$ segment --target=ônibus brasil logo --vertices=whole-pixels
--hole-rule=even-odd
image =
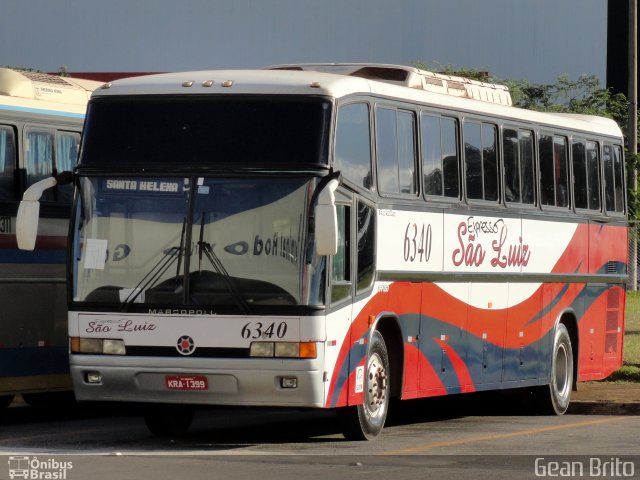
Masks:
[[[49,458],[42,460],[37,457],[19,456],[10,456],[8,462],[10,480],[16,479],[51,480],[67,480],[67,471],[73,468],[73,462],[67,461],[59,461],[55,459]]]

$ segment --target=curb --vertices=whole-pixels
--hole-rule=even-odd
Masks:
[[[595,415],[640,415],[640,403],[636,402],[625,403],[613,402],[578,401],[571,402],[567,411],[568,414]]]

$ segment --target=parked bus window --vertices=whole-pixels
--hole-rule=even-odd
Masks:
[[[574,182],[574,196],[575,208],[579,209],[600,210],[600,191],[598,151],[598,145],[594,142],[587,142],[579,139],[572,142],[572,158]]]
[[[599,150],[597,143],[588,141],[586,144],[586,162],[588,177],[588,191],[589,203],[588,208],[591,210],[600,211],[600,173]]]
[[[56,169],[58,173],[66,171],[73,171],[75,165],[77,160],[80,137],[79,133],[67,132],[57,132],[56,139]],[[57,201],[64,203],[71,203],[73,196],[73,185],[70,184],[66,185],[61,185],[57,186]]]
[[[372,187],[371,158],[369,117],[368,104],[356,103],[343,106],[339,110],[337,124],[334,169],[341,172],[344,178],[367,190]]]
[[[606,209],[609,212],[623,212],[624,208],[624,170],[622,166],[620,147],[605,144],[603,147],[603,155],[605,187]]]
[[[357,291],[360,292],[369,288],[374,280],[375,274],[375,210],[364,203],[358,202],[358,216],[357,249],[358,253],[357,264]]]
[[[464,126],[465,158],[467,190],[467,198],[481,200],[494,201],[498,199],[497,157],[496,148],[496,126],[489,124],[471,121],[465,121]]]
[[[567,137],[542,134],[539,138],[540,180],[541,201],[542,205],[561,207],[569,207],[568,174],[567,161],[568,163],[567,144]]]
[[[417,194],[415,140],[415,118],[413,113],[379,106],[376,110],[377,166],[378,185],[380,193],[393,195],[404,194]]]
[[[16,165],[16,149],[14,128],[7,126],[0,126],[0,200],[15,200],[14,179],[14,173]]]
[[[350,228],[349,207],[342,205],[337,205],[338,235],[338,249],[337,254],[332,257],[332,284],[331,299],[332,303],[337,303],[349,297],[351,293],[350,258],[349,245],[348,238],[349,240]]]
[[[54,132],[29,128],[26,133],[25,149],[26,163],[26,184],[29,186],[53,174],[54,136]],[[43,193],[42,201],[54,201],[54,190],[48,190]]]
[[[533,133],[528,130],[505,129],[503,132],[503,148],[505,175],[505,201],[512,203],[533,204],[535,187],[533,140]]]
[[[422,113],[421,118],[421,133],[423,168],[423,184],[426,195],[459,198],[458,141],[458,134],[457,121],[451,118]]]

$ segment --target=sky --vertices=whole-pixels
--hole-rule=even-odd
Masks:
[[[55,72],[63,65],[70,71],[172,71],[229,68],[253,68],[282,63],[335,62],[367,62],[411,65],[416,63],[484,69],[500,78],[527,79],[533,82],[552,82],[561,74],[596,74],[604,83],[606,70],[606,0],[102,0],[0,0],[0,64]]]

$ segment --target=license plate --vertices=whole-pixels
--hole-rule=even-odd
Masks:
[[[208,382],[206,376],[193,376],[173,375],[165,377],[165,384],[168,390],[208,390]]]

